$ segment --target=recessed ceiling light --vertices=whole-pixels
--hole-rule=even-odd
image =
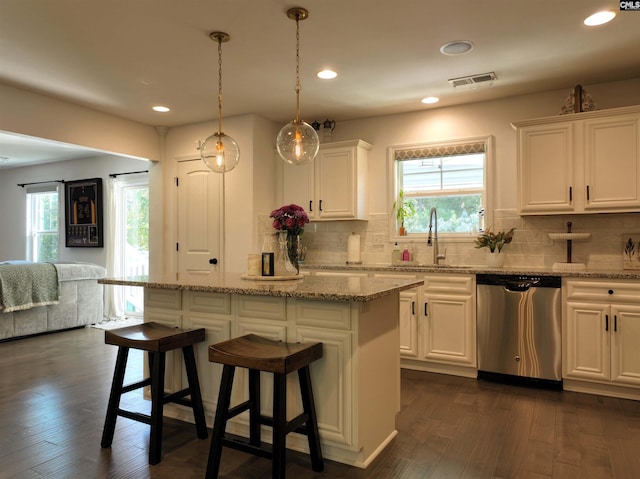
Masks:
[[[337,77],[337,73],[332,70],[326,69],[317,73],[317,76],[322,79],[333,79]]]
[[[445,55],[458,55],[467,53],[473,49],[473,44],[469,41],[453,41],[444,45],[440,48],[440,52]]]
[[[596,26],[604,24],[609,22],[614,19],[617,13],[610,11],[602,11],[594,14],[590,16],[584,20],[584,24],[588,26]]]
[[[170,110],[170,108],[163,106],[154,106],[152,109],[157,112],[169,112]]]
[[[425,104],[433,104],[439,102],[439,98],[437,97],[426,97],[422,99],[421,102]]]

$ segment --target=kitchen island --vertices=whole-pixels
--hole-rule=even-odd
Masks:
[[[395,278],[328,277],[302,276],[298,279],[273,281],[243,278],[240,274],[228,273],[218,278],[189,279],[175,278],[116,279],[106,278],[99,281],[104,284],[145,287],[145,320],[185,328],[205,328],[206,340],[195,347],[206,418],[210,425],[215,411],[222,366],[208,362],[207,345],[251,333],[272,339],[290,342],[323,342],[323,357],[310,366],[323,453],[327,459],[365,468],[396,435],[395,417],[400,409],[399,292],[423,285],[423,280]],[[172,355],[167,362],[167,387],[174,391],[185,387],[186,380],[180,356]],[[290,374],[287,403],[290,417],[302,409],[296,377]],[[246,400],[247,374],[241,368],[236,374],[232,405]],[[248,419],[244,413],[228,423],[228,431],[248,437]],[[265,376],[262,401],[263,414],[270,415],[272,406],[272,379]],[[290,433],[286,445],[292,449],[308,452],[306,437]],[[189,409],[168,405],[165,410],[167,415],[187,421],[193,420]],[[270,428],[264,428],[264,440],[270,442]]]

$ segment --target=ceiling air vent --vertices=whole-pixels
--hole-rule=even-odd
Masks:
[[[473,88],[477,86],[490,86],[497,77],[493,71],[488,73],[479,74],[451,79],[447,81],[455,88]],[[479,85],[483,83],[487,85]]]

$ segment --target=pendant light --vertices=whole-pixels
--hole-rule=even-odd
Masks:
[[[277,151],[284,161],[293,165],[301,165],[312,161],[317,155],[319,148],[319,139],[317,133],[313,127],[299,118],[300,114],[300,103],[299,99],[301,87],[300,85],[299,60],[299,21],[308,18],[308,10],[298,7],[287,10],[287,17],[296,21],[296,83],[295,87],[296,99],[296,112],[295,119],[283,127],[278,134],[276,142]]]
[[[218,66],[219,70],[218,81],[218,131],[207,138],[201,146],[201,157],[206,166],[213,171],[219,173],[224,173],[232,170],[238,164],[240,155],[239,146],[232,137],[225,135],[222,131],[222,43],[230,40],[230,36],[222,32],[212,32],[209,37],[218,43]]]

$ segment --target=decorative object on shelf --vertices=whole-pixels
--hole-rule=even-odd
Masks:
[[[297,274],[299,270],[299,259],[300,241],[299,236],[303,233],[305,224],[309,223],[309,219],[304,209],[298,205],[294,204],[285,205],[271,212],[270,216],[273,220],[272,226],[280,233],[284,231],[285,237],[292,237],[286,240],[287,246],[287,256],[295,268]],[[281,244],[281,240],[279,240],[279,247]]]
[[[568,96],[565,101],[565,103],[561,109],[560,113],[561,115],[575,113],[598,110],[598,108],[591,96],[581,85],[576,85],[573,90]]]
[[[506,255],[502,254],[502,250],[505,245],[511,243],[514,235],[515,228],[511,228],[508,232],[500,231],[496,233],[491,232],[489,227],[485,232],[479,235],[474,242],[476,248],[488,248],[489,250],[487,256],[487,267],[499,268],[503,267]]]
[[[624,234],[622,238],[623,246],[623,269],[640,270],[640,233],[634,233],[632,234]]]
[[[404,224],[405,219],[409,218],[416,213],[416,204],[413,199],[405,200],[403,189],[399,191],[399,192],[397,201],[394,202],[393,207],[396,216],[398,232],[399,236],[406,236],[406,230]]]
[[[571,231],[572,227],[572,222],[567,222],[567,233],[549,233],[548,235],[551,240],[566,240],[567,244],[567,249],[566,262],[564,263],[559,262],[552,265],[552,269],[555,271],[562,271],[585,270],[587,265],[584,263],[576,263],[572,262],[572,241],[577,240],[585,240],[591,238],[591,233],[574,233]]]
[[[296,21],[296,82],[295,86],[296,100],[296,112],[294,120],[286,124],[280,131],[277,136],[276,145],[278,153],[284,161],[293,165],[302,165],[310,162],[317,156],[319,149],[319,138],[317,132],[312,126],[300,119],[300,98],[301,85],[300,85],[299,22],[307,18],[309,14],[307,10],[299,7],[288,9],[287,13],[287,17]]]
[[[223,32],[211,32],[210,38],[218,43],[218,131],[211,135],[201,144],[200,149],[201,158],[207,167],[213,171],[219,173],[223,173],[231,171],[238,164],[240,154],[239,147],[233,138],[227,135],[222,132],[222,43],[230,41],[230,36]]]
[[[332,120],[326,119],[323,123],[321,142],[324,143],[331,143],[333,140],[333,131],[335,130],[336,122]]]

